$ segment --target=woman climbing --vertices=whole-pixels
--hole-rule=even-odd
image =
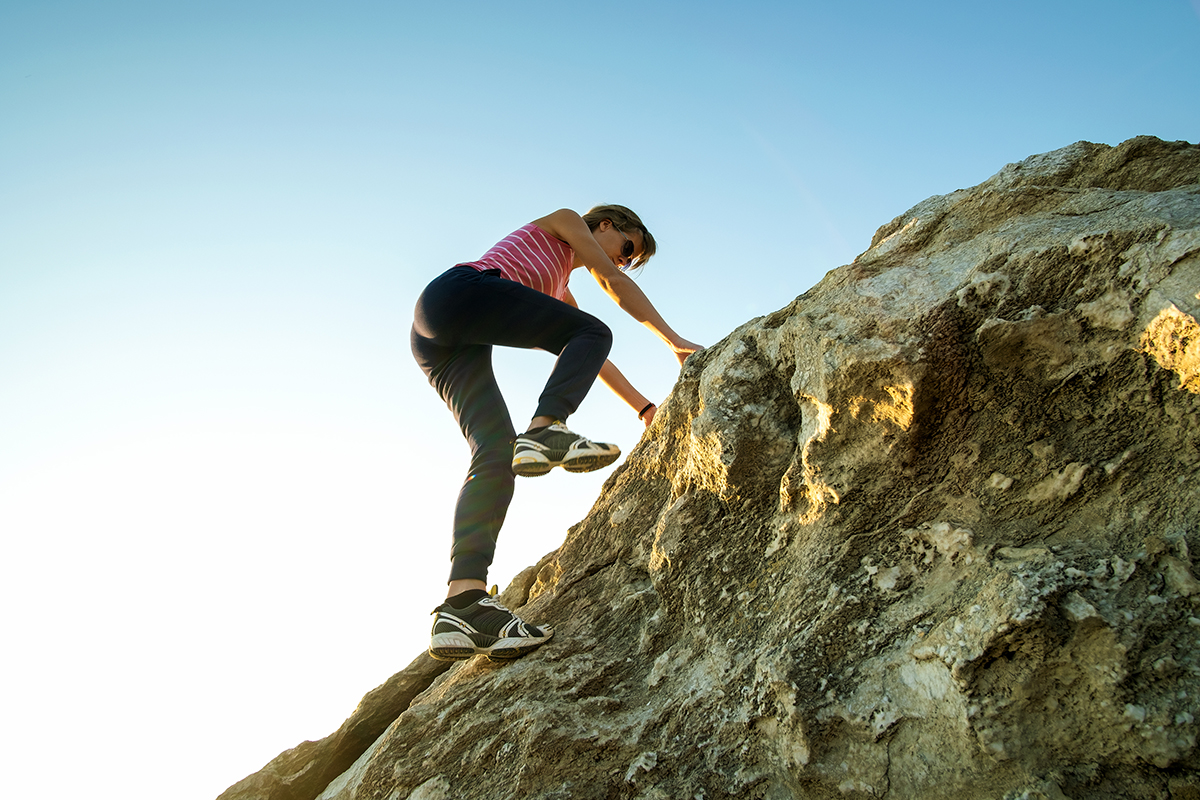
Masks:
[[[548,641],[553,631],[547,626],[534,626],[518,618],[488,594],[486,580],[500,530],[512,497],[516,475],[539,477],[558,465],[571,472],[588,472],[612,464],[621,454],[615,445],[593,442],[568,430],[564,421],[576,410],[597,377],[632,407],[648,427],[657,407],[633,387],[607,358],[613,337],[607,325],[579,309],[567,286],[571,271],[583,266],[621,308],[656,334],[681,362],[701,347],[681,337],[670,328],[626,270],[644,265],[655,252],[655,241],[637,215],[621,205],[603,205],[581,215],[563,208],[517,229],[476,261],[458,264],[430,282],[417,302],[411,336],[413,355],[430,382],[452,411],[471,449],[471,464],[456,505],[447,600],[435,610],[430,655],[441,660],[459,660],[481,652],[493,659],[514,659]],[[558,356],[527,430],[517,436],[492,370],[491,351],[494,346],[543,349]]]

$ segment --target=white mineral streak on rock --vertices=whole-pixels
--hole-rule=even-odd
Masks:
[[[1072,591],[1065,599],[1062,605],[1063,609],[1071,620],[1077,623],[1092,619],[1103,620],[1096,608],[1079,594]]]
[[[880,569],[874,574],[874,584],[880,591],[889,591],[894,590],[901,575],[901,569],[897,566],[891,567]]]
[[[999,472],[994,472],[989,478],[986,484],[987,488],[999,491],[1005,491],[1011,487],[1013,483],[1013,479]]]
[[[925,523],[917,529],[910,529],[903,532],[913,541],[913,549],[922,556],[922,563],[932,564],[936,554],[953,560],[963,555],[967,564],[972,560],[972,548],[973,534],[971,530],[954,526],[948,522]]]
[[[643,752],[631,763],[626,773],[624,778],[627,783],[633,783],[635,777],[639,771],[649,772],[657,766],[658,758],[656,753],[652,752]]]
[[[1200,588],[1192,558],[1200,537],[1200,147],[1141,137],[1114,148],[1083,142],[1006,167],[980,186],[929,199],[883,226],[862,255],[774,314],[750,321],[688,362],[650,429],[561,547],[508,587],[501,600],[528,619],[555,625],[554,640],[518,661],[493,666],[480,657],[434,673],[402,714],[374,720],[371,694],[340,739],[336,772],[323,742],[297,748],[225,793],[227,800],[347,800],[678,798],[833,796],[986,797],[1193,796],[1200,781]],[[324,776],[317,790],[298,789],[307,776]]]
[[[1070,497],[1078,491],[1088,470],[1088,465],[1081,463],[1071,463],[1056,471],[1031,488],[1027,494],[1028,500],[1032,503],[1042,503],[1052,500],[1064,500]]]

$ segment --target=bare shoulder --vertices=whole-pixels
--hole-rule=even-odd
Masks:
[[[580,233],[580,228],[587,232],[587,225],[578,213],[570,209],[562,208],[533,221],[533,224],[561,240],[569,242]]]

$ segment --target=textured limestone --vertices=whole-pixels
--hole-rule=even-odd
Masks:
[[[319,796],[325,800],[491,798],[1199,797],[1200,591],[1191,554],[1200,546],[1200,329],[1200,147],[1142,137],[1113,148],[1084,142],[1008,166],[980,186],[927,200],[880,229],[868,250],[779,312],[751,321],[689,362],[651,429],[559,549],[514,582],[505,601],[557,629],[553,643],[510,665],[471,659],[440,674]],[[238,798],[288,798],[268,788]]]

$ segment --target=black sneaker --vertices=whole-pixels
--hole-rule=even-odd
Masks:
[[[476,654],[483,654],[494,660],[509,660],[518,658],[548,641],[554,633],[549,626],[534,626],[517,617],[491,596],[482,598],[464,609],[456,609],[446,602],[434,610],[435,619],[429,653],[435,659],[447,661],[467,659]]]
[[[616,445],[593,442],[568,430],[563,422],[556,422],[540,431],[518,435],[515,443],[512,467],[515,474],[528,477],[544,475],[558,465],[571,472],[588,472],[602,468],[616,461],[620,455],[620,450]]]

